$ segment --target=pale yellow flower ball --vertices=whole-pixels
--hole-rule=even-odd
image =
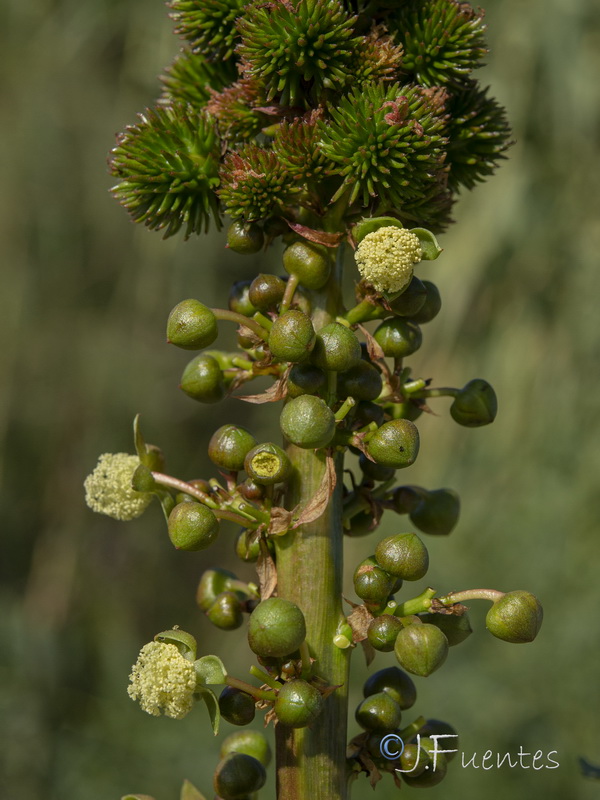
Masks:
[[[174,644],[153,641],[142,648],[130,675],[130,685],[127,690],[130,697],[139,702],[142,709],[151,715],[158,716],[162,713],[174,719],[181,719],[187,715],[194,705],[194,694],[196,686],[196,674],[193,664],[183,656]]]
[[[133,489],[131,485],[133,473],[140,464],[140,460],[137,456],[120,453],[112,454],[108,453],[100,456],[97,466],[84,482],[86,503],[94,511],[105,514],[115,519],[126,521],[132,520],[140,516],[145,510],[152,500],[152,493],[138,492]]]
[[[386,226],[366,235],[359,244],[355,253],[356,264],[363,279],[374,286],[377,291],[393,293],[404,289],[412,279],[414,265],[422,260],[422,250],[420,242],[416,235],[405,229],[392,226]]]

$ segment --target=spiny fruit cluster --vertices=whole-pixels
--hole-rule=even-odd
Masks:
[[[471,76],[485,56],[483,12],[457,0],[405,0],[401,2],[344,3],[339,0],[253,0],[171,0],[171,15],[186,45],[163,77],[164,93],[157,106],[140,116],[140,121],[121,134],[111,160],[111,171],[118,181],[113,191],[135,220],[170,236],[183,226],[186,237],[207,228],[211,217],[219,227],[223,212],[240,221],[265,223],[268,236],[281,233],[280,220],[310,224],[336,201],[341,202],[348,220],[370,213],[392,213],[407,223],[442,230],[449,221],[455,191],[471,186],[491,173],[510,142],[504,111]]]

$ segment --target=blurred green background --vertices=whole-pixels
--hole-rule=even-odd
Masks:
[[[249,424],[260,438],[274,435],[272,413],[230,400],[216,407],[197,406],[176,389],[187,355],[164,345],[164,323],[172,304],[191,295],[222,306],[230,281],[278,267],[263,256],[244,258],[226,253],[222,233],[184,243],[133,226],[111,197],[105,161],[115,134],[158,95],[156,76],[179,48],[160,0],[5,0],[2,9],[2,97],[0,229],[4,302],[0,316],[0,415],[2,502],[0,697],[0,797],[12,800],[113,800],[131,790],[174,800],[184,776],[209,795],[217,750],[202,707],[181,722],[145,715],[125,694],[129,669],[139,650],[157,631],[179,623],[244,673],[248,655],[243,633],[214,633],[194,608],[194,586],[203,568],[231,558],[231,536],[223,535],[220,552],[181,554],[169,546],[158,507],[128,526],[94,515],[83,504],[82,482],[101,452],[131,450],[131,419],[141,411],[146,438],[164,447],[171,472],[186,478],[211,474],[204,455],[211,429],[229,420]],[[418,463],[400,478],[432,488],[450,485],[462,494],[463,518],[450,540],[426,538],[433,564],[426,582],[445,590],[481,586],[534,591],[545,605],[546,621],[536,644],[520,648],[495,640],[483,630],[484,604],[474,604],[475,634],[428,680],[418,679],[418,713],[449,720],[459,729],[464,753],[558,751],[556,770],[454,768],[431,795],[469,800],[594,798],[600,786],[579,776],[578,756],[600,763],[599,489],[600,289],[599,126],[600,8],[591,0],[486,0],[491,56],[480,76],[507,107],[517,141],[495,179],[458,202],[456,227],[442,237],[444,255],[419,273],[439,284],[444,301],[443,313],[427,327],[424,347],[412,360],[416,371],[440,385],[461,385],[474,376],[491,380],[499,395],[500,415],[492,427],[468,431],[451,422],[444,399],[420,425],[423,445]],[[397,795],[388,776],[373,795],[364,777],[353,788],[353,800]],[[348,572],[374,549],[375,537],[348,542]],[[353,672],[355,703],[366,671],[357,652]],[[379,532],[398,532],[405,523],[389,516]],[[380,653],[376,667],[393,663]]]

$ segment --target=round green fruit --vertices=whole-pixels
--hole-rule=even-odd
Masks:
[[[432,535],[449,535],[457,523],[460,512],[460,500],[458,494],[450,489],[440,489],[435,491],[423,492],[420,502],[409,512],[411,521],[423,532]]]
[[[373,365],[361,360],[355,366],[348,370],[338,374],[337,390],[338,397],[343,398],[350,396],[359,401],[374,401],[380,394],[383,387],[382,379],[380,373]]]
[[[322,695],[316,688],[302,679],[294,679],[285,683],[279,691],[274,706],[274,710],[279,722],[283,725],[293,728],[301,728],[311,724],[322,713],[323,703]]]
[[[276,359],[294,363],[306,360],[314,347],[316,336],[311,320],[305,313],[299,310],[290,310],[283,314],[275,320],[269,334],[268,344],[272,354]]]
[[[415,704],[417,696],[416,687],[409,675],[397,667],[393,666],[378,671],[369,676],[364,685],[363,690],[364,697],[367,697],[382,691],[389,693],[398,704],[402,710],[406,710]]]
[[[236,252],[242,254],[254,254],[260,251],[264,243],[264,236],[260,227],[255,223],[245,223],[241,221],[235,221],[230,226],[227,233],[227,247]]]
[[[287,382],[287,397],[292,399],[304,394],[317,394],[326,386],[326,376],[324,372],[312,364],[295,364],[290,371]]]
[[[391,731],[399,727],[402,716],[402,712],[399,705],[392,696],[384,691],[369,696],[362,701],[357,708],[355,715],[356,720],[365,730],[384,731]]]
[[[380,567],[373,557],[370,557],[361,562],[355,570],[353,578],[354,584],[354,589],[357,595],[369,605],[380,605],[385,604],[394,590],[395,584],[395,579],[390,574]]]
[[[252,282],[249,289],[249,300],[255,307],[261,311],[266,311],[278,305],[282,300],[285,290],[285,281],[276,275],[260,273]]]
[[[283,265],[288,274],[296,276],[301,284],[309,289],[316,290],[321,289],[328,281],[331,269],[331,262],[325,248],[302,241],[297,241],[285,249],[283,256]]]
[[[253,316],[258,309],[252,304],[249,298],[249,291],[252,281],[248,280],[242,280],[234,283],[231,288],[228,303],[228,308],[233,311],[248,317]]]
[[[256,483],[262,485],[272,485],[286,480],[291,472],[291,463],[287,455],[279,446],[272,443],[261,443],[247,453],[244,463],[244,468],[250,478]]]
[[[201,503],[193,502],[183,502],[175,505],[168,517],[168,532],[170,540],[177,549],[192,551],[202,550],[210,546],[218,536],[219,530],[219,523],[213,512]]]
[[[200,609],[206,612],[221,593],[229,589],[231,581],[237,580],[236,575],[230,571],[220,568],[206,570],[202,575],[197,590],[196,597],[196,601]]]
[[[220,402],[225,394],[225,385],[221,369],[216,359],[204,352],[190,361],[185,368],[181,380],[180,387],[189,397],[204,403],[213,403]]]
[[[247,731],[236,731],[225,738],[222,743],[220,750],[220,758],[223,758],[231,753],[242,753],[256,758],[264,767],[268,766],[272,758],[271,749],[267,740],[263,734],[258,731],[249,730]]]
[[[427,296],[427,289],[423,282],[414,275],[407,287],[399,296],[388,302],[390,307],[395,314],[406,317],[412,317],[417,314],[424,306]]]
[[[486,617],[486,627],[496,637],[512,643],[528,643],[535,639],[540,629],[543,619],[543,608],[535,596],[527,591],[517,590],[505,594],[491,606]]]
[[[367,446],[368,453],[377,463],[397,469],[408,467],[414,463],[418,454],[420,441],[418,430],[412,421],[404,419],[397,419],[383,424],[368,441]]]
[[[220,629],[225,630],[234,630],[240,627],[243,622],[243,615],[241,602],[236,593],[230,591],[226,591],[219,594],[215,599],[206,612],[207,616],[211,623]]]
[[[195,299],[187,299],[176,305],[170,313],[167,324],[167,341],[183,349],[196,350],[206,347],[214,342],[218,334],[217,321],[213,312],[207,307]]]
[[[303,613],[294,603],[280,598],[271,597],[263,601],[255,608],[250,617],[248,629],[248,641],[253,652],[262,657],[282,657],[288,655],[298,649],[306,637],[306,626]]]
[[[460,616],[452,614],[428,613],[419,615],[421,620],[426,623],[434,624],[443,632],[447,639],[449,646],[454,646],[459,644],[471,635],[472,630],[468,616],[466,613]]]
[[[434,625],[425,623],[415,623],[407,626],[398,634],[394,649],[397,660],[404,669],[413,674],[423,677],[427,677],[440,667],[446,659],[448,652],[448,641],[442,631]]]
[[[374,334],[374,338],[381,347],[386,356],[396,358],[402,358],[411,355],[419,349],[422,343],[422,335],[419,326],[413,322],[399,318],[392,318],[383,322],[376,330]]]
[[[221,800],[245,800],[248,796],[262,788],[266,780],[266,772],[264,766],[254,757],[241,753],[229,753],[218,765],[214,775],[213,784],[215,791]]]
[[[370,624],[367,633],[367,638],[372,647],[376,650],[383,652],[390,652],[394,650],[395,642],[398,634],[403,626],[401,621],[396,617],[390,614],[383,614],[373,619]]]
[[[302,448],[310,449],[324,447],[329,444],[335,434],[335,418],[333,413],[323,400],[312,395],[302,395],[287,402],[281,413],[280,420],[280,426],[283,434],[292,443]]]
[[[340,323],[334,322],[326,325],[317,332],[316,339],[312,355],[312,360],[315,365],[326,371],[344,372],[356,366],[361,360],[361,350],[360,343],[353,331]]]
[[[438,314],[441,309],[442,303],[439,291],[435,285],[429,281],[422,282],[426,290],[426,295],[424,303],[416,313],[411,314],[411,320],[420,325],[427,323],[434,319]]]
[[[429,564],[428,550],[419,537],[412,533],[407,533],[388,537],[379,542],[376,548],[375,556],[378,564],[391,575],[410,581],[419,580],[426,574]]]
[[[210,439],[208,450],[209,457],[215,465],[223,469],[235,472],[243,470],[245,457],[251,449],[258,444],[249,431],[239,426],[228,424],[219,428]]]
[[[256,711],[255,701],[252,696],[236,688],[226,686],[221,693],[218,701],[220,713],[225,720],[232,724],[242,726],[251,723],[254,719]],[[233,752],[245,752],[238,749]],[[246,753],[255,757],[253,753]]]
[[[450,409],[451,416],[458,423],[467,427],[479,427],[493,422],[496,416],[498,407],[496,395],[493,388],[487,381],[480,379],[474,379],[465,385],[454,399]]]

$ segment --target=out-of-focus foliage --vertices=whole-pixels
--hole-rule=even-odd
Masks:
[[[183,776],[208,792],[220,740],[212,741],[202,707],[179,723],[145,715],[126,696],[127,675],[140,647],[158,631],[178,623],[203,641],[210,635],[232,671],[247,649],[242,635],[215,632],[194,609],[195,580],[208,565],[205,554],[176,553],[169,545],[159,509],[125,527],[86,510],[81,483],[101,452],[133,450],[129,423],[139,410],[148,440],[161,445],[175,473],[192,477],[207,474],[205,415],[176,388],[187,357],[164,345],[164,325],[170,307],[186,296],[224,305],[229,282],[270,269],[262,255],[242,258],[224,250],[224,236],[167,242],[133,226],[109,194],[105,159],[117,132],[161,92],[156,76],[179,49],[161,2],[97,0],[7,0],[3,9],[0,237],[3,255],[3,312],[0,316],[2,532],[1,589],[3,642],[0,652],[0,768],[4,795],[12,800],[117,798],[128,791],[151,793],[161,800],[175,798]],[[559,770],[454,768],[436,796],[475,800],[593,798],[598,787],[580,776],[577,758],[600,760],[598,608],[600,425],[597,407],[600,325],[598,321],[600,226],[597,75],[600,68],[600,13],[592,0],[485,0],[491,54],[481,78],[507,108],[517,143],[494,179],[457,204],[457,224],[441,240],[446,253],[427,270],[442,292],[445,308],[427,330],[421,357],[439,385],[460,385],[475,374],[494,382],[501,406],[494,426],[467,434],[452,423],[441,400],[441,416],[422,419],[424,451],[405,479],[414,484],[455,487],[464,499],[462,520],[450,539],[428,540],[433,566],[427,580],[442,590],[488,585],[507,590],[526,586],[542,599],[546,624],[534,645],[509,649],[483,631],[484,608],[473,607],[474,635],[450,656],[443,682],[420,680],[420,697],[461,731],[464,752],[558,751]],[[211,426],[237,420],[267,439],[269,415],[231,400],[216,407]],[[371,540],[357,539],[348,547],[348,572],[372,550]],[[373,793],[363,782],[353,790],[353,799],[396,796],[390,783]],[[407,525],[390,516],[379,530],[387,535]],[[353,692],[358,702],[361,656],[356,654]],[[233,552],[234,530],[221,537],[223,550]]]

